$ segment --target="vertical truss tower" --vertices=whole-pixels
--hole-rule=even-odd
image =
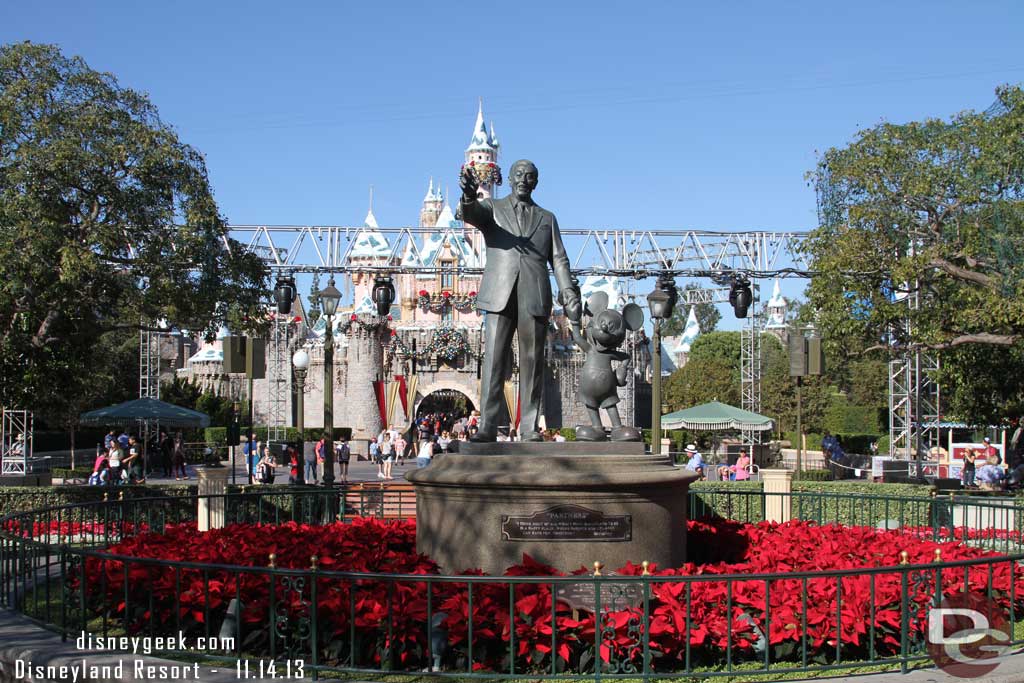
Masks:
[[[160,398],[159,378],[160,374],[160,349],[159,336],[154,332],[147,330],[141,330],[139,348],[139,398]]]
[[[28,471],[27,463],[33,452],[33,412],[25,410],[13,410],[3,409],[0,418],[0,472],[4,475],[26,475]]]
[[[741,380],[741,408],[759,414],[761,407],[762,356],[761,349],[761,337],[764,327],[763,315],[759,309],[759,287],[756,283],[752,285],[753,298],[746,323],[741,330],[741,356],[740,360]],[[760,442],[761,432],[742,431],[742,442],[749,446]]]
[[[889,404],[890,456],[910,460],[915,458],[919,449],[926,450],[939,444],[939,428],[941,417],[941,388],[933,378],[940,365],[935,357],[919,352],[915,352],[889,363]]]
[[[268,441],[280,443],[286,439],[286,429],[290,419],[289,410],[291,391],[291,365],[289,335],[289,315],[275,314],[268,352],[267,385],[267,409]]]

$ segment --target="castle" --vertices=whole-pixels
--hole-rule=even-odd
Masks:
[[[460,269],[485,267],[486,253],[481,235],[473,226],[457,221],[447,198],[431,179],[420,209],[418,225],[436,230],[409,244],[398,259],[379,227],[371,205],[349,257],[352,265],[430,267],[430,271],[394,275],[396,298],[387,319],[378,318],[372,296],[374,276],[362,273],[351,274],[352,306],[340,308],[333,319],[334,351],[334,426],[352,428],[356,442],[374,437],[385,424],[405,424],[409,416],[435,411],[460,412],[479,408],[479,359],[483,352],[483,315],[475,309],[474,300],[481,276],[465,274]],[[298,298],[287,328],[287,353],[278,352],[276,373],[268,349],[268,376],[253,383],[255,423],[295,425],[295,384],[290,371],[291,352],[303,346],[311,358],[304,389],[304,426],[313,429],[323,425],[323,350],[328,321],[320,313],[316,293],[322,283],[315,277],[308,311]],[[548,340],[543,420],[548,428],[588,423],[585,409],[577,402],[577,371],[583,359],[571,342],[564,317],[556,309]],[[486,126],[481,102],[464,159],[477,172],[483,197],[491,197],[502,180],[499,158],[500,145],[492,125]],[[238,378],[223,374],[223,355],[220,339],[202,346],[177,373],[221,393],[238,392]],[[642,378],[643,360],[635,362],[629,385],[623,389],[620,411],[626,421],[642,425],[648,387]],[[597,290],[607,291],[613,304],[625,301],[614,277],[587,277],[580,285],[584,299]],[[515,394],[509,385],[509,413],[515,415]],[[632,351],[639,357],[647,350],[638,346]]]

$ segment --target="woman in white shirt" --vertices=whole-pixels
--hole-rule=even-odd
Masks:
[[[390,433],[385,433],[383,441],[381,445],[381,454],[383,465],[381,474],[383,475],[382,478],[388,480],[393,479],[392,475],[392,471],[394,456],[394,446],[392,442]]]
[[[428,466],[431,461],[433,453],[433,443],[428,439],[421,439],[418,454],[416,459],[418,468],[422,468]]]

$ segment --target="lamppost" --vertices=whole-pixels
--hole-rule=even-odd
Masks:
[[[661,321],[671,317],[676,298],[676,292],[675,283],[669,278],[663,277],[658,280],[656,288],[647,297],[653,327],[652,342],[652,434],[651,451],[652,455],[659,455],[661,447],[661,338],[660,330]]]
[[[297,385],[296,399],[297,407],[296,425],[299,432],[301,443],[305,444],[304,431],[304,386],[307,372],[310,362],[309,354],[303,349],[299,349],[293,354],[292,361],[294,373]]]
[[[328,487],[333,486],[334,480],[333,418],[333,353],[334,349],[333,328],[333,317],[336,313],[341,296],[340,292],[334,285],[333,275],[329,281],[328,286],[319,293],[320,300],[326,320],[324,352],[324,431],[326,443],[323,454],[324,460],[323,484]]]

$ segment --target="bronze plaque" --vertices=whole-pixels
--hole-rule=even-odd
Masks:
[[[501,529],[503,540],[510,541],[567,542],[585,541],[628,542],[632,540],[632,515],[606,515],[602,512],[575,505],[567,504],[551,507],[533,514],[520,516],[503,515]]]
[[[600,593],[602,610],[619,611],[632,607],[642,607],[644,599],[643,584],[636,582],[611,582],[606,580],[601,582],[601,589]],[[557,600],[566,604],[572,609],[592,613],[596,612],[597,595],[596,582],[579,582],[581,583],[559,584],[556,590]],[[607,572],[604,576],[616,576],[615,572]]]

